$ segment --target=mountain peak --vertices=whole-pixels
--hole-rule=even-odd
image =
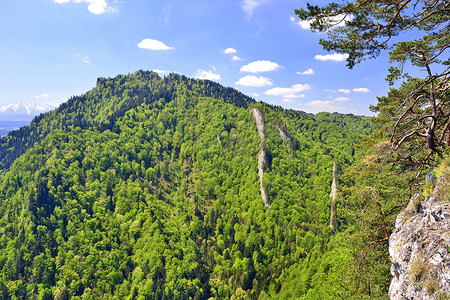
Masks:
[[[5,115],[27,115],[31,117],[50,110],[54,108],[55,108],[55,106],[48,104],[44,104],[33,102],[35,101],[31,102],[24,103],[17,101],[18,102],[12,104],[0,105],[0,116]]]

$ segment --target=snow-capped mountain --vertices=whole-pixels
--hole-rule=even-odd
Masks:
[[[37,102],[24,103],[16,102],[18,103],[4,105],[0,105],[0,137],[4,136],[10,132],[11,130],[15,130],[23,126],[28,125],[33,118],[38,115],[45,112],[55,108],[53,105],[36,103]]]
[[[0,105],[0,119],[10,119],[8,120],[17,119],[21,119],[19,120],[28,119],[30,120],[35,116],[54,108],[56,107],[48,104],[42,104],[34,102],[24,103],[17,102],[13,104]]]

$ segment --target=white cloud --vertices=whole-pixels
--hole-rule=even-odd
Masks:
[[[306,96],[303,94],[298,95],[294,94],[290,94],[286,95],[283,97],[291,99],[298,98],[302,98]]]
[[[79,58],[80,58],[81,61],[86,64],[90,64],[91,61],[90,60],[89,56],[80,54],[75,55]]]
[[[242,61],[243,59],[235,55],[232,57],[233,62],[234,61]]]
[[[278,87],[270,89],[265,92],[266,95],[278,96],[282,96],[286,98],[289,98],[302,97],[301,95],[297,95],[295,94],[304,91],[309,90],[312,88],[307,84],[296,84],[289,88],[284,88]]]
[[[241,67],[240,71],[245,72],[253,73],[264,72],[273,71],[277,70],[283,67],[277,64],[277,63],[265,60],[258,60],[260,61],[255,61]]]
[[[339,106],[335,104],[340,103],[346,102],[351,100],[350,98],[344,97],[338,97],[331,100],[316,100],[308,102],[305,104],[304,109],[306,112],[315,113],[326,111],[326,112],[353,113],[357,113],[357,112],[353,107],[348,105],[344,106]]]
[[[260,87],[265,86],[269,86],[273,85],[273,83],[271,79],[264,77],[261,76],[259,77],[251,75],[248,75],[241,78],[235,83],[236,85],[245,86]]]
[[[156,69],[152,71],[155,72],[159,74],[159,75],[166,74],[170,73],[170,71],[164,70],[160,70]]]
[[[347,54],[341,54],[335,53],[333,54],[321,55],[317,55],[314,57],[316,60],[325,61],[343,61],[347,59],[349,55]]]
[[[286,98],[282,99],[282,102],[285,103],[294,103],[296,102],[292,99],[288,98]]]
[[[347,97],[338,97],[333,99],[335,100],[333,101],[343,102],[350,101],[351,99]]]
[[[353,91],[356,92],[364,93],[368,93],[371,91],[367,88],[354,88]]]
[[[297,72],[298,75],[313,75],[314,73],[313,69],[309,68],[309,69],[303,72]]]
[[[332,28],[338,26],[343,26],[345,25],[345,21],[350,21],[354,18],[348,15],[347,16],[341,15],[342,16],[337,16],[329,18],[328,19],[331,23],[332,25],[329,27]],[[310,29],[312,21],[304,21],[302,20],[298,22],[298,25],[303,29]],[[293,22],[296,20],[293,16],[289,19]]]
[[[304,21],[302,20],[298,22],[299,26],[303,29],[310,29],[311,23],[310,21]]]
[[[43,94],[35,96],[36,99],[44,98],[48,98],[51,96],[49,94],[45,93],[43,93]]]
[[[330,112],[335,112],[339,110],[339,108],[333,105],[334,102],[329,100],[325,101],[318,100],[314,100],[307,103],[306,104],[307,107],[309,107],[310,111],[315,112],[327,111]]]
[[[80,3],[84,2],[89,3],[88,9],[91,13],[96,14],[102,14],[108,12],[112,12],[116,10],[108,4],[106,0],[72,0],[75,3]],[[54,0],[54,2],[60,4],[67,3],[71,2],[72,1],[71,0]]]
[[[251,19],[253,15],[255,8],[262,4],[263,1],[259,0],[243,0],[242,5],[241,7],[246,15],[247,19]]]
[[[197,72],[195,76],[195,78],[201,79],[212,80],[220,80],[221,78],[220,74],[217,74],[213,73],[210,69],[209,71],[203,70],[197,70]]]
[[[232,54],[237,53],[237,50],[233,48],[228,48],[224,50],[224,54]]]
[[[157,40],[151,39],[143,39],[137,46],[140,48],[144,49],[153,50],[170,50],[174,49],[174,47],[170,47],[166,45],[162,42]]]
[[[90,6],[89,4],[88,9],[91,13],[98,14],[102,14],[108,11],[112,10],[112,8],[108,6],[107,2],[104,0],[89,0]]]
[[[347,94],[351,92],[349,89],[338,89],[338,93],[339,92]]]
[[[330,112],[334,112],[347,113],[352,111],[345,107],[341,107],[334,105],[334,101],[329,100],[323,101],[319,100],[315,100],[307,103],[306,104],[305,111],[312,113],[325,112],[323,111]]]
[[[312,22],[308,21],[305,21],[301,20],[300,22],[299,20],[297,24],[303,29],[310,29],[310,23]],[[293,16],[292,17],[291,15],[290,20],[292,23],[296,23],[297,18]]]

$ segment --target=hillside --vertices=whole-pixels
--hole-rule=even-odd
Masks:
[[[367,117],[324,113],[313,115],[260,103],[234,90],[209,81],[196,80],[173,74],[163,78],[152,72],[139,71],[130,75],[98,79],[96,88],[83,95],[73,97],[57,109],[35,118],[29,126],[13,132],[0,140],[0,299],[199,299],[218,298],[223,299],[312,297],[320,282],[328,284],[340,273],[339,266],[352,263],[357,251],[343,241],[352,231],[353,219],[337,212],[337,219],[343,230],[335,236],[330,228],[330,194],[333,177],[333,162],[338,162],[341,172],[365,154],[357,149],[358,135],[366,135],[375,129]],[[264,124],[262,140],[251,109],[257,109]],[[338,291],[339,279],[335,287],[323,292],[330,298],[345,294],[345,290]],[[264,153],[263,169],[259,177],[258,156]],[[323,271],[323,258],[327,258],[329,270]],[[353,186],[352,178],[340,185]],[[264,188],[267,206],[261,195]]]
[[[54,129],[64,129],[69,127],[94,128],[101,131],[108,129],[113,130],[118,118],[123,116],[125,112],[142,104],[158,102],[158,106],[163,106],[166,102],[170,101],[175,91],[189,88],[190,92],[207,97],[215,97],[228,103],[232,103],[239,107],[247,107],[249,103],[256,101],[246,96],[233,89],[224,87],[209,81],[198,81],[189,79],[183,76],[172,74],[164,78],[159,77],[157,73],[140,71],[129,76],[121,75],[111,79],[99,78],[94,89],[81,96],[74,96],[54,110],[41,114],[33,119],[29,125],[11,133],[7,138],[0,140],[0,169],[7,169],[13,161],[36,143],[44,138]]]

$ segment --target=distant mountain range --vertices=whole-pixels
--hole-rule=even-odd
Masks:
[[[54,108],[56,107],[48,104],[42,104],[34,102],[26,103],[17,102],[13,104],[0,105],[0,120],[20,121],[25,120],[31,120],[35,116]]]
[[[40,114],[55,108],[55,106],[47,104],[42,104],[34,102],[26,103],[17,102],[13,104],[0,105],[0,136],[6,135],[12,130],[14,130],[26,125],[36,116]]]

